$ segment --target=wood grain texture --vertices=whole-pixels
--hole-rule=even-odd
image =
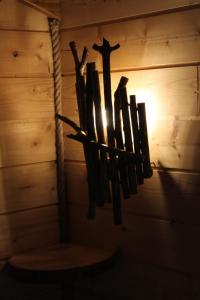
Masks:
[[[1,40],[0,49],[0,154],[0,259],[4,259],[16,252],[22,252],[37,247],[42,247],[59,241],[59,226],[57,206],[57,184],[55,158],[55,131],[52,68],[51,44],[47,16],[15,0],[1,0],[0,5],[0,36]]]
[[[111,73],[112,89],[113,96],[122,75],[129,79],[127,86],[128,95],[135,95],[138,102],[146,101],[147,109],[151,110],[155,110],[156,118],[162,118],[171,116],[186,117],[198,115],[198,96],[197,67],[182,67],[178,68],[170,68],[151,70],[116,72]],[[63,109],[64,113],[69,115],[69,117],[75,119],[78,117],[76,101],[75,76],[64,76],[62,83],[62,95]],[[103,85],[102,74],[100,74],[101,93],[103,96]]]
[[[1,0],[0,3],[0,28],[7,29],[27,30],[31,30],[48,31],[48,21],[46,15],[40,12],[34,10],[15,0]]]
[[[59,238],[58,227],[58,215],[57,206],[50,206],[48,207],[34,209],[27,211],[21,212],[5,215],[0,215],[0,258],[2,259],[10,256],[16,253],[27,251],[33,249],[37,247],[43,247],[57,243]]]
[[[53,83],[52,79],[44,78],[0,78],[0,117],[1,121],[16,120],[31,119],[54,118],[54,111],[53,88]]]
[[[68,138],[68,137],[65,136],[68,134],[64,134],[64,147],[65,159],[71,161],[81,161],[81,162],[85,161],[83,149],[83,147],[81,143]],[[70,131],[71,133],[71,130]]]
[[[200,9],[196,9],[177,13],[173,13],[159,16],[123,22],[119,22],[114,24],[103,25],[63,32],[61,37],[63,50],[62,55],[63,64],[62,69],[62,73],[74,72],[74,67],[72,57],[68,47],[69,40],[75,40],[81,45],[87,46],[91,51],[91,59],[97,62],[100,67],[101,59],[95,51],[91,49],[91,44],[95,42],[101,41],[103,37],[107,38],[112,44],[118,43],[122,46],[111,55],[111,69],[116,70],[146,68],[153,68],[157,66],[164,66],[176,64],[180,64],[199,63],[200,59],[199,53],[200,45],[200,41],[198,31],[200,25],[199,16]]]
[[[50,5],[43,5],[40,3],[36,3],[35,1],[25,0],[18,0],[19,2],[28,7],[39,12],[43,13],[46,17],[51,18],[57,19],[60,20],[59,16],[55,13],[57,12],[52,11],[49,6],[51,5],[52,6],[52,3],[50,3]],[[55,8],[58,6],[56,5],[57,6],[53,8]]]
[[[40,6],[41,7],[43,7],[48,10],[54,13],[59,16],[60,14],[60,1],[58,0],[33,0],[30,2],[32,2]]]
[[[15,167],[4,168],[0,169],[0,214],[16,211],[24,210],[32,208],[50,205],[57,202],[56,179],[56,166],[55,162],[48,162],[46,163],[41,163],[21,166]]]
[[[23,74],[45,74],[52,75],[52,66],[51,45],[50,36],[48,32],[33,32],[11,31],[2,31],[1,29],[0,34],[1,38],[4,42],[0,44],[0,50],[1,54],[0,61],[0,74],[4,75]]]
[[[108,21],[122,19],[122,18],[136,16],[144,14],[148,14],[182,7],[189,6],[193,4],[199,4],[199,0],[188,1],[190,0],[179,0],[175,2],[174,0],[160,1],[154,0],[147,2],[143,0],[139,2],[130,0],[117,1],[113,0],[109,1],[96,0],[98,1],[83,0],[78,1],[61,1],[61,4],[63,21],[62,28],[68,28],[78,26],[82,26],[88,24]],[[68,13],[70,17],[66,17]]]
[[[199,138],[200,134],[199,129],[199,119],[198,71],[197,67],[183,67],[179,68],[170,68],[154,70],[150,70],[122,72],[115,72],[111,74],[113,94],[116,89],[121,76],[129,78],[127,89],[129,95],[135,94],[138,102],[145,101],[147,110],[147,118],[150,148],[151,152],[151,160],[157,166],[162,165],[169,168],[178,168],[192,170],[200,170],[200,166],[198,158],[199,154]],[[78,115],[75,90],[75,80],[73,76],[67,76],[63,78],[63,113],[78,123]],[[82,146],[77,142],[65,138],[65,158],[71,160],[84,160]],[[73,131],[70,127],[66,126],[64,128],[65,135]],[[101,91],[103,96],[102,75],[100,76],[101,86]]]
[[[129,95],[135,94],[137,102],[145,101],[147,106],[147,114],[153,113],[155,118],[162,119],[170,116],[182,118],[198,115],[197,94],[198,89],[197,74],[197,67],[183,67],[177,68],[172,68],[151,70],[136,71],[124,72],[120,72],[112,73],[111,78],[112,78],[113,92],[116,88],[121,76],[126,76],[129,80],[127,86],[127,90]]]
[[[75,41],[79,55],[81,55],[82,52],[84,47],[87,47],[89,52],[88,58],[88,62],[92,62],[95,61],[97,65],[98,69],[101,68],[101,58],[98,52],[94,51],[92,48],[93,43],[98,43],[101,41],[98,37],[98,29],[95,25],[94,27],[81,29],[65,32],[61,32],[61,51],[62,65],[61,67],[62,73],[75,72],[75,68],[73,58],[71,51],[69,47],[69,42],[71,41]]]
[[[167,41],[147,42],[143,41],[130,43],[126,43],[126,45],[122,43],[120,49],[112,54],[111,63],[111,70],[116,72],[118,71],[133,70],[131,71],[146,69],[158,69],[162,68],[173,67],[199,65],[200,58],[199,55],[199,38],[193,37],[194,38],[176,39],[178,40],[172,39],[171,41],[165,40]],[[72,62],[71,55],[70,51],[62,51],[62,71],[63,75],[74,74],[74,66]],[[94,61],[98,67],[99,70],[102,71],[101,62],[101,57],[97,54],[91,52],[94,50],[91,50],[90,61]]]
[[[149,137],[150,155],[150,159],[154,166],[158,167],[161,166],[166,168],[181,169],[195,171],[200,171],[200,166],[199,157],[200,153],[199,142],[199,119],[195,121],[158,121],[156,124],[158,129],[154,131],[154,135],[150,136]],[[66,135],[73,132],[69,126],[65,131],[64,137],[65,141],[64,143],[65,147],[65,156],[66,160],[75,161],[85,161],[82,144],[76,141],[70,139],[66,137]]]
[[[199,155],[199,147],[197,146],[189,146],[191,145],[185,146],[170,146],[168,147],[160,145],[152,145],[151,147],[150,145],[151,157],[151,161],[156,167],[162,166],[166,168],[171,168],[188,170],[192,171],[199,172],[200,168]]]
[[[200,212],[199,196],[200,174],[179,172],[159,171],[154,170],[153,178],[145,180],[145,184],[138,187],[138,193],[128,200],[123,200],[122,204],[123,212],[125,215],[130,213],[137,216],[138,215],[162,220],[164,219],[170,222],[184,223],[190,225],[200,225]],[[88,205],[87,175],[86,171],[85,164],[68,162],[65,166],[66,172],[66,178],[68,186],[68,198],[71,203],[75,205]],[[107,205],[108,210],[112,208],[112,206]],[[97,213],[97,219],[98,217],[98,211]]]
[[[55,140],[54,123],[51,119],[38,122],[24,121],[20,121],[16,122],[14,121],[0,122],[0,167],[11,166],[15,166],[23,164],[35,163],[38,162],[55,160]]]
[[[114,253],[110,252],[97,248],[74,243],[70,243],[66,244],[59,244],[48,247],[44,249],[37,249],[29,253],[17,255],[13,257],[9,260],[9,264],[13,267],[17,269],[22,269],[27,271],[27,273],[37,271],[45,272],[66,271],[66,277],[73,269],[76,273],[86,270],[88,271],[89,269],[98,271],[102,267],[105,262],[111,261]]]

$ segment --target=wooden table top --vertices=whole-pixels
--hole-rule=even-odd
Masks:
[[[12,266],[17,268],[29,270],[39,270],[44,271],[65,270],[79,268],[83,268],[103,262],[112,257],[113,253],[100,249],[82,245],[76,244],[59,244],[43,249],[31,251],[27,253],[16,255],[11,258],[9,262]]]
[[[108,251],[88,246],[81,245],[77,244],[70,244],[60,244],[45,248],[27,252],[27,253],[18,254],[11,257],[7,265],[9,271],[23,277],[29,281],[28,278],[35,280],[41,278],[48,278],[59,280],[63,277],[70,276],[78,275],[88,273],[91,271],[101,271],[101,270],[109,267],[116,255],[116,251]]]

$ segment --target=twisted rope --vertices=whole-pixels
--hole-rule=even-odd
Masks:
[[[55,122],[56,147],[57,167],[57,186],[59,202],[60,226],[60,232],[61,242],[66,242],[68,235],[67,231],[68,227],[68,218],[67,214],[68,212],[66,194],[65,169],[64,171],[64,149],[63,132],[62,121],[56,117]],[[53,66],[54,90],[54,95],[55,115],[62,114],[61,95],[61,62],[60,47],[59,24],[59,20],[55,19],[49,19],[49,26],[51,37],[52,48]]]

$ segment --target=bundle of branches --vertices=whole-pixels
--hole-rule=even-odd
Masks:
[[[118,87],[114,94],[114,101],[112,101],[110,66],[110,53],[120,48],[119,44],[112,47],[106,39],[103,39],[103,45],[101,46],[94,44],[93,49],[102,55],[103,71],[104,99],[107,123],[105,135],[102,113],[102,104],[99,80],[99,75],[94,63],[86,63],[88,52],[87,48],[83,48],[83,53],[80,61],[74,41],[69,44],[74,59],[76,72],[76,89],[80,126],[71,121],[67,117],[58,115],[59,118],[70,125],[76,132],[76,134],[70,134],[68,137],[83,143],[84,153],[87,168],[88,188],[89,203],[88,218],[93,219],[95,218],[97,206],[102,206],[107,202],[113,202],[114,224],[121,224],[122,220],[121,205],[121,185],[124,198],[128,198],[133,194],[137,193],[137,184],[143,184],[145,178],[151,177],[153,173],[150,163],[146,118],[145,103],[140,103],[136,104],[136,99],[134,95],[130,96],[130,102],[129,104],[126,88],[128,80],[126,77],[121,77]],[[84,70],[86,67],[86,76],[84,76]]]

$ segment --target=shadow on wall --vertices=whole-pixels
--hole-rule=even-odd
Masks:
[[[198,93],[199,87],[198,77],[199,69],[200,68],[196,67],[197,76],[197,80],[190,83],[193,94],[196,94],[196,102],[194,96],[192,102],[195,107],[193,107],[191,112],[187,112],[186,116],[176,117],[173,123],[173,128],[171,131],[171,136],[168,142],[168,146],[174,150],[174,156],[173,160],[175,165],[174,167],[172,163],[168,163],[168,159],[170,162],[170,158],[166,157],[167,167],[161,160],[157,163],[162,170],[158,172],[169,211],[173,223],[174,222],[184,223],[194,225],[200,225],[200,218],[199,209],[200,207],[198,198],[200,191],[200,160],[199,156],[200,134],[199,117],[200,101]],[[170,169],[175,170],[177,167],[177,171],[172,171]],[[190,99],[187,100],[188,104]],[[168,152],[172,155],[172,152]],[[179,167],[181,171],[178,171]]]
[[[169,122],[170,131],[166,128],[171,134],[166,141],[164,132],[158,132],[165,143],[165,147],[169,148],[168,155],[158,162],[160,169],[158,172],[161,191],[166,210],[166,219],[168,223],[168,229],[166,233],[166,249],[169,265],[182,272],[199,273],[200,265],[199,253],[200,235],[200,203],[199,199],[200,189],[200,175],[199,142],[200,138],[199,123],[199,98],[198,94],[199,84],[194,77],[190,77],[194,79],[189,83],[191,100],[189,97],[185,102],[185,106],[192,108],[192,112],[188,111],[180,111],[180,117],[176,115],[173,124]],[[195,104],[195,98],[192,94],[197,94],[196,106],[192,107],[192,104]],[[198,75],[199,70],[197,66],[196,70]],[[173,154],[175,157],[168,157]]]
[[[169,257],[171,266],[172,266],[179,271],[192,274],[195,273],[199,273],[200,266],[199,251],[200,237],[199,239],[200,229],[200,219],[199,210],[200,212],[199,194],[200,178],[199,174],[195,174],[175,171],[173,172],[168,172],[160,162],[160,166],[164,169],[158,172],[164,198],[166,202],[166,207],[168,211],[169,219],[169,249]]]
[[[48,243],[55,242],[58,234],[57,225],[58,218],[55,205],[57,201],[56,182],[54,116],[53,83],[50,74],[52,70],[51,48],[46,15],[41,14],[17,1],[13,0],[1,0],[0,5],[0,25],[10,30],[0,30],[0,36],[3,41],[0,46],[0,147],[0,259],[6,258],[16,251],[21,251]]]
[[[180,173],[174,173],[167,170],[163,164],[159,161],[159,165],[161,169],[162,170],[158,170],[158,174],[160,179],[163,195],[167,205],[167,209],[171,224],[175,223],[176,222],[184,222],[184,221],[180,216],[183,212],[180,210],[182,203],[185,207],[186,202],[185,204],[186,196],[187,196],[182,189],[180,183],[179,176],[180,178]]]

